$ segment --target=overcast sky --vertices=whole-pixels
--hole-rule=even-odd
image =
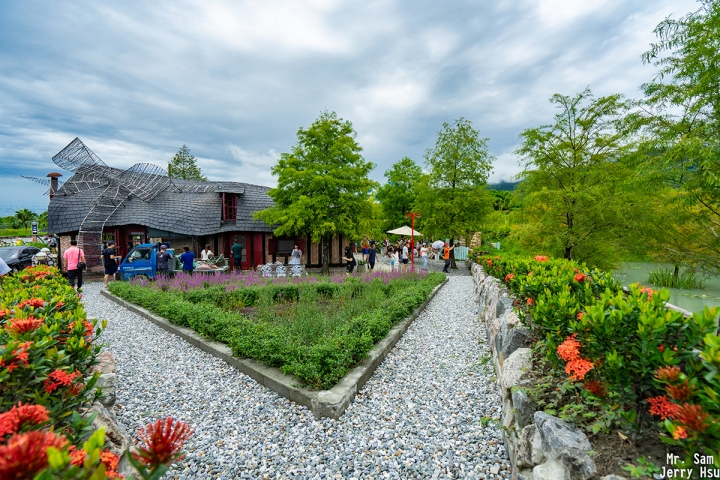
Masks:
[[[52,163],[51,157],[77,136],[110,166],[125,167],[144,161],[164,166],[184,143],[198,159],[202,171],[212,180],[231,180],[275,186],[269,169],[296,141],[297,129],[308,126],[326,109],[353,123],[365,158],[377,165],[371,177],[382,182],[384,171],[405,155],[422,164],[424,151],[432,146],[442,123],[462,116],[472,121],[496,158],[491,181],[508,180],[519,170],[515,150],[521,130],[552,122],[553,110],[547,99],[556,92],[572,96],[589,85],[596,96],[620,92],[631,98],[640,97],[638,86],[652,78],[656,68],[641,63],[640,56],[655,38],[651,30],[666,16],[680,17],[700,6],[692,0],[504,0],[477,2],[395,1],[177,1],[143,1],[3,2],[0,8],[0,216],[25,207],[41,212],[48,206],[43,187],[21,178],[21,174],[42,177],[54,170],[70,175]]]

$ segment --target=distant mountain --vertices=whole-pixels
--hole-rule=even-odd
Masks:
[[[491,184],[489,184],[490,189],[496,190],[507,191],[513,191],[520,182],[521,181],[513,182],[502,181],[502,182]]]

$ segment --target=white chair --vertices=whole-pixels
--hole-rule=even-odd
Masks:
[[[279,277],[286,277],[287,269],[284,265],[280,264],[282,265],[277,265],[276,270],[276,276]]]
[[[303,269],[301,265],[293,265],[291,268],[291,276],[294,277],[301,277],[303,272]]]
[[[273,277],[273,272],[272,267],[273,266],[265,264],[267,265],[264,265],[260,268],[262,276],[263,277]]]

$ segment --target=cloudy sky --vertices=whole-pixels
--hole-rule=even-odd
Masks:
[[[0,216],[24,207],[43,212],[47,204],[44,187],[20,178],[21,174],[42,177],[57,168],[50,159],[77,135],[110,166],[127,167],[142,161],[165,166],[182,144],[187,144],[210,180],[233,180],[274,186],[269,167],[296,142],[297,129],[308,126],[326,109],[353,123],[366,159],[378,165],[371,176],[383,181],[383,172],[405,155],[420,163],[443,123],[464,116],[486,137],[495,160],[491,181],[507,180],[519,170],[513,153],[521,130],[551,122],[554,111],[547,99],[554,93],[572,95],[590,86],[597,97],[618,92],[637,99],[639,85],[651,79],[656,68],[642,64],[639,57],[654,39],[653,28],[669,14],[676,18],[699,7],[693,0],[515,0],[438,2],[434,1],[272,1],[175,0],[146,2],[42,1],[2,2],[0,17]]]

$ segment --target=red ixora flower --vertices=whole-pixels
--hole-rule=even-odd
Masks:
[[[34,425],[39,425],[49,420],[48,410],[44,406],[40,405],[28,404],[24,405],[20,402],[17,406],[13,406],[10,410],[4,413],[0,414],[0,438],[10,434],[18,433],[23,426],[27,424]]]
[[[48,466],[48,461],[46,451],[48,447],[63,448],[67,442],[63,436],[58,436],[51,432],[39,431],[31,431],[11,436],[5,445],[0,445],[0,478],[18,480],[31,479],[38,473]]]
[[[526,301],[526,303],[528,306],[536,304],[535,303],[535,302],[533,298],[528,298]]]
[[[579,273],[573,276],[574,280],[578,282],[584,282],[586,278],[586,274],[582,273]]]
[[[568,336],[562,344],[558,346],[557,351],[559,357],[563,360],[567,362],[578,359],[579,357],[579,349],[581,345],[576,339],[576,334]]]
[[[658,349],[662,354],[665,351],[665,347],[662,343],[661,345],[659,345]]]
[[[653,415],[660,416],[664,420],[669,418],[672,419],[676,416],[680,407],[676,404],[672,403],[665,395],[649,398],[647,399],[650,406],[649,412]]]
[[[565,372],[568,374],[571,381],[575,381],[584,379],[585,375],[594,368],[594,364],[590,361],[582,358],[577,358],[579,359],[572,360],[566,364]]]
[[[491,266],[493,265],[493,261],[491,259],[487,259],[486,264],[488,265],[486,266]]]
[[[78,372],[68,373],[59,369],[57,369],[49,374],[43,386],[47,393],[51,393],[60,387],[66,387],[72,384],[73,380],[82,375]]]
[[[709,414],[703,411],[701,406],[685,403],[679,407],[675,415],[674,419],[684,427],[692,432],[704,432],[709,426],[710,422],[708,422],[710,417]]]
[[[538,255],[534,257],[534,260],[540,262],[545,262],[549,260],[548,256]]]
[[[604,385],[600,381],[596,380],[588,380],[583,383],[583,387],[595,395],[599,397],[603,397],[607,395],[607,392]]]
[[[687,378],[684,382],[676,385],[666,385],[665,389],[669,397],[677,401],[683,401],[688,399],[692,396],[693,390],[689,384]]]
[[[133,452],[133,457],[137,460],[147,465],[156,465],[163,464],[168,465],[174,461],[180,459],[185,455],[180,455],[180,450],[189,437],[192,435],[193,431],[187,423],[175,420],[171,416],[164,419],[159,419],[154,423],[146,425],[144,428],[139,430],[137,434],[144,445],[137,448],[137,452]]]
[[[30,299],[24,300],[19,303],[16,307],[17,309],[21,309],[25,307],[25,306],[29,306],[36,307],[36,308],[43,307],[45,303],[43,299],[36,298],[32,298]]]
[[[515,278],[515,275],[511,273],[510,273],[505,276],[505,282],[508,283],[513,279]]]
[[[640,291],[641,295],[643,293],[647,293],[648,297],[648,301],[650,301],[651,300],[654,293],[655,293],[653,289],[649,287],[643,287]]]
[[[687,438],[687,432],[685,428],[681,426],[676,426],[672,433],[673,438],[676,440],[683,439]]]
[[[0,309],[0,319],[4,318],[6,316],[10,315],[12,312],[12,310],[6,309]]]
[[[586,314],[585,312],[579,311],[576,316],[577,320],[582,320],[582,319]]]
[[[680,367],[676,366],[659,367],[655,372],[655,378],[661,381],[668,382],[674,382],[678,380],[681,372]],[[661,351],[664,351],[664,348],[661,344],[663,348]]]
[[[108,450],[101,451],[100,462],[105,465],[106,469],[106,474],[107,478],[112,479],[120,479],[125,478],[117,472],[118,466],[120,459],[117,455]]]
[[[21,364],[26,367],[29,365],[29,356],[28,351],[29,347],[33,344],[33,341],[28,341],[21,344],[11,352],[11,358],[7,364],[5,358],[0,358],[0,367],[6,367],[10,373],[15,369]]]
[[[43,319],[39,319],[32,316],[27,317],[29,318],[19,319],[12,319],[6,323],[6,329],[9,333],[17,335],[21,335],[25,333],[31,332],[39,328],[43,323]]]

